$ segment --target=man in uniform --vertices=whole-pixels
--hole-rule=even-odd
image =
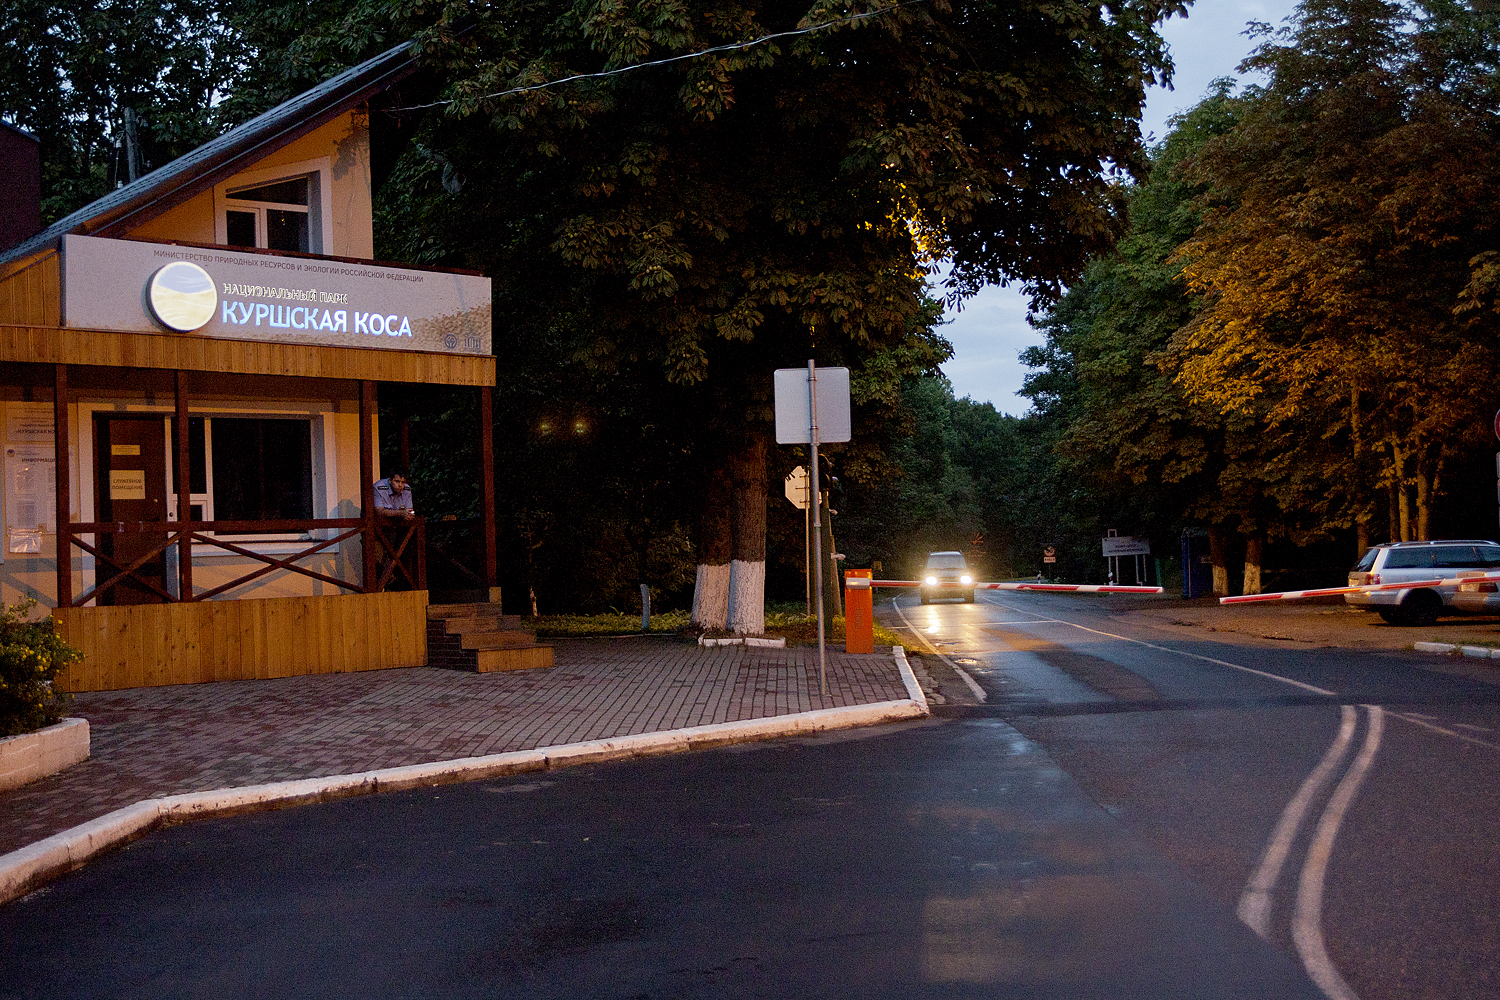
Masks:
[[[406,477],[403,472],[398,471],[374,484],[374,506],[377,513],[383,516],[398,517],[409,519],[415,517],[412,496]]]
[[[403,471],[398,471],[374,483],[374,509],[381,518],[393,518],[411,521],[415,516],[412,494]],[[377,579],[384,579],[390,564],[390,551],[383,544],[378,550],[380,554],[377,570]],[[396,586],[400,572],[389,583],[397,589],[405,589],[404,586]]]

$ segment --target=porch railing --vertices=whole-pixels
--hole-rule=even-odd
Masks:
[[[95,558],[95,584],[79,595],[59,595],[60,606],[79,606],[100,598],[127,581],[168,603],[208,600],[274,572],[288,571],[353,592],[380,592],[394,583],[416,590],[426,590],[426,520],[421,518],[394,521],[359,518],[261,521],[164,522],[78,522],[67,524],[66,537],[70,545]],[[192,572],[179,573],[178,594],[165,587],[165,572],[155,570],[157,561],[174,548],[181,567],[183,558],[192,566],[192,545],[211,546],[265,564],[201,592],[192,585]],[[358,580],[341,579],[297,564],[299,560],[318,555],[343,542],[357,538],[376,549],[375,572],[368,575],[361,567]],[[293,533],[308,535],[290,543],[306,543],[304,548],[280,556],[255,551],[256,540],[242,537],[224,538],[217,535],[283,535]],[[102,538],[132,535],[156,536],[148,548],[138,548],[128,563],[103,550]],[[329,538],[310,537],[313,532],[334,532]],[[94,535],[92,544],[79,535]],[[277,538],[273,541],[286,545],[289,540]]]

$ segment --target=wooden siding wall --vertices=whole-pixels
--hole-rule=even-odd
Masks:
[[[228,680],[260,679],[426,665],[426,591],[58,609],[53,612],[63,637],[84,654],[84,660],[65,671],[56,682],[60,690],[78,692]]]
[[[496,358],[412,352],[224,340],[202,337],[0,325],[0,361],[30,362],[345,379],[473,386],[495,385]]]
[[[61,321],[60,255],[55,251],[51,251],[0,279],[0,324],[17,324],[33,326],[59,326]],[[6,360],[32,360],[7,356]]]

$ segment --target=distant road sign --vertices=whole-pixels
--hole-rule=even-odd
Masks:
[[[804,510],[810,505],[808,500],[810,487],[807,466],[798,466],[787,476],[784,482],[785,495],[792,504],[799,509]]]
[[[1127,536],[1113,536],[1102,539],[1102,554],[1107,557],[1150,554],[1150,545],[1148,539],[1138,539]]]
[[[1045,546],[1043,554],[1043,561],[1047,564],[1055,564],[1057,560],[1056,554],[1056,550],[1054,546]]]

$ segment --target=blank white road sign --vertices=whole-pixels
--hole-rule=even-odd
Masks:
[[[811,443],[810,422],[809,370],[805,368],[777,369],[774,376],[776,423],[776,439],[779,444]],[[850,412],[850,371],[847,367],[817,368],[818,443],[848,442],[852,436]]]

